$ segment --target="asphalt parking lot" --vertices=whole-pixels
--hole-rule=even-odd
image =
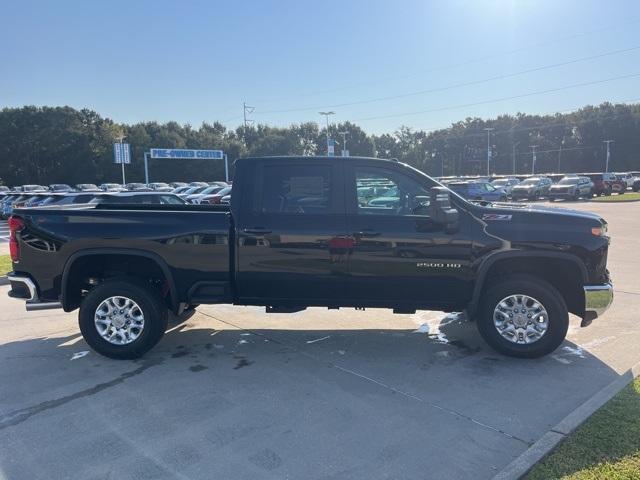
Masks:
[[[57,311],[25,312],[23,303],[6,298],[7,286],[0,289],[0,478],[91,478],[358,479],[491,478],[569,413],[640,360],[640,257],[636,251],[640,232],[640,204],[560,203],[554,206],[589,210],[601,214],[609,222],[612,242],[608,263],[615,283],[616,298],[613,307],[590,327],[582,330],[574,317],[566,343],[555,353],[539,360],[518,360],[497,355],[480,339],[475,327],[460,316],[429,312],[397,316],[386,310],[363,311],[314,309],[290,315],[268,314],[254,307],[203,306],[185,324],[174,326],[156,348],[140,361],[112,361],[89,351],[77,328],[76,315]]]

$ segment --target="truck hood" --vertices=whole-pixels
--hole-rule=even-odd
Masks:
[[[559,217],[570,217],[576,219],[592,220],[599,223],[606,224],[605,220],[597,214],[589,212],[564,208],[553,207],[531,204],[519,204],[497,203],[490,207],[483,207],[482,215],[492,214],[521,216],[523,217],[530,215],[551,216],[555,221]]]

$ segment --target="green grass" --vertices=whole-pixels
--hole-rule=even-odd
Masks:
[[[565,440],[543,461],[535,467],[527,476],[527,480],[556,479],[579,480],[594,480],[598,479],[617,480],[640,479],[640,378],[638,378],[607,403]]]
[[[0,276],[12,271],[12,264],[9,255],[0,255]]]
[[[636,201],[640,200],[640,192],[628,192],[622,195],[618,195],[604,196],[593,198],[592,201],[597,202],[617,202]]]

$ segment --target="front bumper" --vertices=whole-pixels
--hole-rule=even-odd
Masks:
[[[567,191],[550,191],[549,193],[549,197],[552,198],[564,199],[571,198],[575,197],[575,192]]]
[[[610,283],[599,285],[592,285],[584,286],[585,304],[585,312],[581,324],[583,327],[588,325],[595,319],[603,315],[613,302],[613,285]]]
[[[10,282],[12,288],[9,292],[9,296],[26,300],[25,306],[27,311],[62,308],[61,302],[53,301],[41,300],[38,293],[38,289],[35,283],[27,276],[14,273],[10,273],[6,276]]]

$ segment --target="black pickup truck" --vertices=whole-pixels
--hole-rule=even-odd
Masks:
[[[537,357],[555,350],[566,336],[570,312],[581,318],[584,327],[604,312],[612,302],[613,292],[606,265],[609,240],[606,221],[596,215],[561,209],[466,201],[413,167],[394,161],[369,158],[293,157],[267,157],[236,160],[232,206],[99,204],[71,210],[56,208],[17,209],[10,221],[10,245],[14,271],[9,275],[12,297],[26,299],[27,311],[48,308],[79,309],[79,325],[85,339],[94,350],[113,358],[137,358],[153,347],[166,331],[168,314],[185,315],[201,304],[227,303],[265,306],[268,312],[295,312],[311,306],[391,308],[397,313],[414,313],[417,309],[466,312],[488,344],[504,354],[521,357]]]

